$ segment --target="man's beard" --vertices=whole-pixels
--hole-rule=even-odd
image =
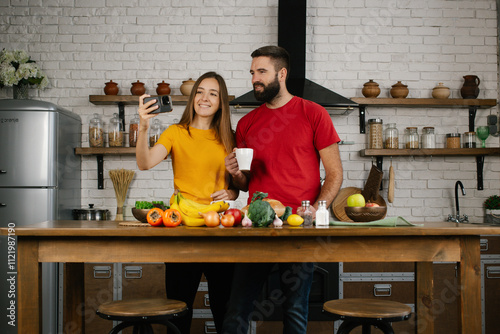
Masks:
[[[273,100],[278,94],[280,90],[280,86],[278,78],[276,76],[275,80],[269,84],[267,86],[261,83],[255,83],[254,86],[254,96],[258,102],[269,102]],[[259,85],[262,86],[263,90],[259,92],[255,90],[255,87]]]

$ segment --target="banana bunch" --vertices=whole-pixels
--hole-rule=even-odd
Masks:
[[[179,191],[174,197],[174,201],[170,207],[173,208],[181,212],[182,217],[182,221],[185,225],[190,226],[205,226],[205,221],[201,214],[211,211],[222,212],[226,211],[229,207],[229,203],[222,200],[213,203],[208,205],[199,203],[190,199],[185,198]]]

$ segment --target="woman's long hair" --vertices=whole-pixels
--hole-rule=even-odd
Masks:
[[[200,84],[204,79],[211,78],[216,79],[219,85],[219,108],[213,117],[211,127],[215,132],[216,138],[225,148],[228,153],[232,152],[233,148],[236,146],[234,133],[231,126],[231,119],[227,86],[226,85],[224,79],[220,75],[215,72],[207,72],[198,78],[195,83],[190,94],[186,107],[178,124],[184,126],[190,134],[189,128],[193,121],[195,116],[194,103],[194,98]]]

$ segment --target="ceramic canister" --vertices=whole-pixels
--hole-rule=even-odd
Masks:
[[[362,94],[367,98],[375,98],[379,95],[381,91],[378,84],[371,79],[363,85]]]
[[[408,87],[407,85],[402,84],[401,80],[400,82],[399,80],[396,84],[392,85],[392,87],[390,91],[391,96],[394,98],[406,98],[409,92]]]
[[[432,97],[438,99],[445,99],[449,97],[450,93],[450,91],[448,87],[445,87],[443,83],[439,83],[433,90],[432,93]]]

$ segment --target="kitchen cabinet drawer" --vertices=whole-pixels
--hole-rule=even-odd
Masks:
[[[499,318],[500,310],[500,258],[493,260],[487,260],[481,261],[482,288],[481,289],[482,311],[483,333],[488,334],[498,333],[498,329],[500,328],[500,316]]]
[[[215,324],[212,319],[200,318],[193,318],[192,321],[190,334],[217,334],[216,327],[215,329]]]
[[[415,299],[414,288],[414,281],[393,281],[377,280],[375,281],[343,281],[341,292],[342,298],[370,298],[388,300],[392,300],[407,304],[413,304]]]
[[[123,263],[122,266],[122,300],[138,298],[151,298],[166,297],[165,282],[165,267],[164,263],[152,264]]]
[[[480,248],[481,256],[486,255],[500,255],[500,236],[485,236],[480,238]]]
[[[109,302],[114,300],[114,281],[115,265],[108,263],[101,264],[97,263],[84,264],[84,284],[85,294],[84,298],[85,310],[84,320],[85,324],[85,333],[90,334],[107,334],[113,327],[113,322],[108,320],[103,319],[96,314],[96,310],[102,303]]]
[[[358,263],[342,263],[341,268],[341,275],[357,275],[361,273],[374,273],[378,276],[380,276],[380,273],[410,273],[413,275],[415,268],[414,263],[399,262],[389,263],[381,263],[363,262]]]
[[[207,292],[199,291],[196,295],[195,300],[193,304],[193,309],[210,309],[210,305],[209,296]]]

